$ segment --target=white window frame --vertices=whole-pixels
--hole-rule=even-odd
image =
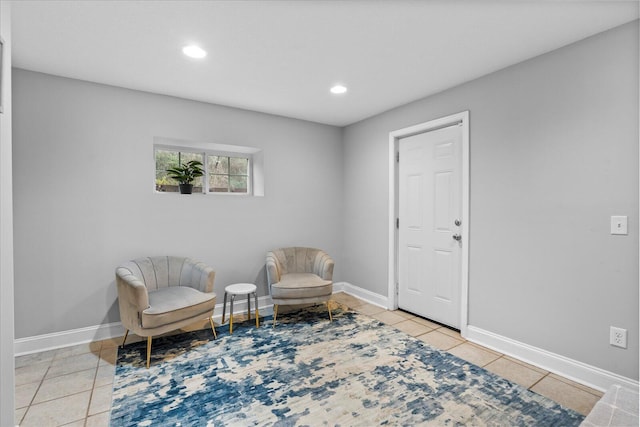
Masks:
[[[180,194],[176,192],[165,192],[157,191],[155,186],[156,166],[156,152],[160,150],[199,154],[203,154],[203,169],[206,171],[202,178],[202,187],[203,191],[193,194],[214,195],[227,195],[239,197],[245,196],[264,196],[264,188],[262,160],[262,150],[254,147],[239,146],[213,143],[205,143],[189,141],[160,137],[155,137],[153,147],[153,191],[157,194]],[[247,192],[242,193],[234,192],[213,192],[209,191],[209,175],[208,156],[215,156],[244,158],[248,159],[248,167]]]
[[[204,152],[205,159],[204,166],[206,176],[202,177],[207,179],[207,184],[204,189],[205,194],[221,194],[244,195],[253,195],[252,171],[253,161],[252,156],[246,154],[226,152],[214,151],[209,152]],[[218,156],[232,158],[244,158],[248,159],[247,180],[247,192],[243,193],[225,192],[210,192],[209,187],[208,178],[210,178],[209,174],[207,156]],[[227,176],[231,176],[229,173]]]

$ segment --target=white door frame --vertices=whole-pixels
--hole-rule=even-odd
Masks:
[[[389,262],[388,291],[388,309],[394,310],[398,308],[398,273],[397,269],[398,253],[398,230],[395,225],[398,217],[398,169],[397,154],[399,150],[399,140],[402,138],[430,131],[460,123],[462,130],[462,191],[461,195],[462,223],[461,284],[460,298],[461,302],[461,310],[460,329],[462,337],[466,336],[468,321],[468,271],[470,231],[469,226],[469,186],[470,182],[469,169],[469,110],[416,125],[390,132],[389,137],[389,249],[388,258]]]

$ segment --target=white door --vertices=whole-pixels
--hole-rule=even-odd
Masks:
[[[461,291],[461,235],[463,231],[461,225],[461,152],[462,130],[459,124],[399,139],[399,194],[398,277],[399,281],[398,298],[399,308],[459,329],[460,325]]]

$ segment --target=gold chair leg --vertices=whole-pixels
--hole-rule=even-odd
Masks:
[[[217,336],[214,324],[212,317],[209,317],[209,321],[214,335],[214,339],[217,339]]]
[[[273,323],[273,327],[274,329],[276,325],[277,313],[278,309],[278,305],[276,304],[274,304],[274,312]]]
[[[126,330],[122,344],[122,347],[123,349],[128,335],[129,331],[127,328]]]
[[[146,368],[148,369],[150,366],[150,359],[152,343],[152,338],[150,335],[147,340],[147,359]]]
[[[331,301],[327,301],[326,303],[329,314],[330,322],[332,322],[332,312],[330,304]]]

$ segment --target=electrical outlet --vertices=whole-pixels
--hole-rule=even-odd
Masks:
[[[627,349],[627,330],[621,328],[610,326],[610,345],[619,347]]]

